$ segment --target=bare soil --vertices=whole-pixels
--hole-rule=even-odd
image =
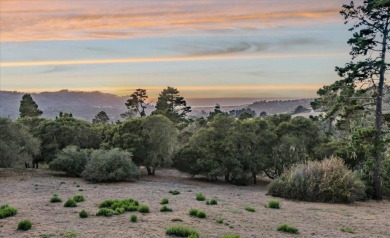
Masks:
[[[108,238],[125,237],[165,237],[165,229],[172,225],[182,225],[191,227],[199,231],[201,237],[213,238],[228,234],[237,234],[243,237],[390,237],[390,201],[377,201],[357,202],[349,205],[300,202],[281,199],[281,209],[270,209],[265,207],[266,202],[273,198],[266,195],[266,183],[241,187],[218,182],[212,183],[196,178],[191,178],[174,170],[158,170],[156,176],[150,176],[144,175],[140,181],[134,183],[129,182],[106,184],[97,184],[89,183],[80,178],[65,177],[44,169],[21,172],[0,171],[0,204],[8,204],[18,209],[18,215],[0,220],[0,237],[66,237],[66,232],[72,230],[76,232],[78,237]],[[149,205],[151,212],[144,215],[137,213],[139,221],[135,223],[129,222],[130,213],[109,217],[98,217],[94,215],[98,210],[98,204],[107,199],[124,199],[131,198],[137,199],[141,203]],[[76,194],[83,194],[87,200],[78,204],[77,208],[65,208],[62,203],[49,203],[50,198],[54,192],[58,194],[64,202]],[[276,231],[276,227],[283,222],[299,228],[300,235],[285,234]],[[209,199],[216,197],[219,205],[207,206],[204,202],[196,201],[195,197],[196,193],[202,193]],[[32,229],[24,232],[16,230],[17,223],[24,219],[30,219],[34,225]],[[188,212],[191,207],[203,210],[207,213],[207,218],[203,219],[189,217]],[[173,212],[161,213],[159,202],[163,197],[167,197]],[[80,219],[78,213],[83,209],[89,211],[91,215],[85,219]],[[346,233],[339,230],[343,227],[349,227],[355,230],[354,234]],[[247,212],[244,208],[248,205],[254,207],[257,212]],[[168,190],[179,190],[181,194],[174,196]],[[216,218],[224,218],[223,224],[216,223]],[[171,221],[175,218],[180,218],[183,222]]]

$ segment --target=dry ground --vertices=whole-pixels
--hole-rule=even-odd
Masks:
[[[280,199],[282,208],[278,210],[265,208],[264,204],[272,197],[266,196],[266,188],[264,184],[242,187],[218,183],[210,183],[197,179],[192,179],[173,170],[157,170],[157,177],[145,176],[137,183],[91,184],[79,178],[73,178],[57,176],[46,170],[35,170],[24,173],[13,173],[0,171],[0,204],[10,204],[18,209],[18,215],[0,220],[0,237],[64,237],[64,232],[72,230],[77,232],[77,237],[109,238],[122,237],[165,237],[165,228],[177,224],[184,225],[197,229],[202,237],[219,237],[225,234],[238,234],[242,237],[390,237],[390,201],[376,202],[372,201],[355,203],[350,205],[298,202]],[[107,199],[123,199],[132,198],[150,206],[151,213],[144,215],[138,214],[139,223],[129,223],[130,212],[120,215],[107,218],[94,216],[98,208],[99,203]],[[59,194],[63,201],[77,194],[83,194],[87,200],[75,208],[64,208],[62,204],[53,204],[48,201],[53,193]],[[290,235],[275,231],[276,225],[285,223],[298,227],[300,235]],[[194,196],[198,193],[203,193],[208,198],[216,197],[220,203],[215,206],[207,206],[204,202],[196,201]],[[23,219],[30,219],[33,223],[33,228],[29,231],[24,232],[16,231],[17,223]],[[207,219],[201,219],[189,217],[188,212],[190,208],[197,208],[206,211]],[[159,213],[160,206],[159,201],[164,197],[169,198],[169,206],[174,210],[170,213]],[[83,209],[87,210],[93,215],[86,219],[79,219],[78,212]],[[355,234],[344,233],[339,230],[344,226],[354,228]],[[182,194],[174,196],[167,192],[176,188]],[[244,210],[247,205],[254,207],[257,211],[253,213]],[[218,224],[214,221],[219,217],[224,218],[224,224]],[[172,218],[181,218],[183,222],[172,222]]]

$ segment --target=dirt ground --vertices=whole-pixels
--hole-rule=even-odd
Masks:
[[[165,237],[165,228],[174,225],[186,225],[199,231],[200,237],[211,238],[229,234],[238,234],[243,237],[390,237],[390,201],[377,202],[373,201],[353,203],[349,205],[300,202],[281,199],[281,209],[269,209],[264,206],[271,197],[266,195],[266,184],[261,184],[242,187],[221,183],[211,183],[198,179],[193,179],[174,170],[158,170],[156,176],[150,176],[144,175],[140,181],[134,183],[128,182],[109,184],[95,184],[89,183],[80,178],[71,178],[57,175],[50,171],[43,169],[13,173],[0,170],[0,204],[8,204],[18,209],[18,215],[0,220],[0,237],[66,237],[66,231],[75,231],[78,237],[105,238],[128,237]],[[151,212],[144,215],[137,213],[139,221],[135,223],[129,222],[130,213],[109,217],[98,217],[94,215],[98,210],[98,204],[107,199],[123,199],[132,197],[142,203],[149,205]],[[64,201],[76,194],[82,194],[87,199],[75,208],[65,208],[62,203],[49,203],[50,198],[53,193],[58,194]],[[285,234],[276,231],[276,226],[282,223],[286,223],[299,228],[300,235]],[[196,193],[202,193],[209,199],[215,197],[219,200],[217,206],[207,206],[204,202],[196,201],[195,197]],[[24,219],[32,220],[33,226],[31,230],[24,232],[16,230],[17,223]],[[189,217],[188,212],[191,207],[206,211],[208,217],[204,219]],[[160,206],[159,201],[166,196],[169,200],[168,206],[174,210],[168,214],[159,212]],[[89,211],[92,215],[85,219],[80,219],[78,213],[83,209]],[[340,227],[352,227],[356,234],[340,232]],[[244,208],[248,205],[254,207],[256,212],[247,212]],[[179,190],[181,194],[174,196],[168,190]],[[224,218],[223,224],[216,223],[216,218]],[[183,222],[173,222],[173,218],[180,218]]]

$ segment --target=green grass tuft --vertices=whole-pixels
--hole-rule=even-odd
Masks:
[[[87,218],[89,215],[87,211],[86,210],[82,210],[81,212],[80,210],[79,217],[82,218]]]
[[[218,203],[216,199],[211,199],[211,200],[206,202],[206,205],[217,205]]]
[[[149,213],[150,211],[149,207],[146,205],[141,205],[138,207],[138,211],[141,213]]]
[[[206,213],[204,211],[198,210],[196,214],[197,217],[200,218],[206,218]]]
[[[138,219],[136,214],[132,214],[130,217],[130,221],[134,223],[136,223]]]
[[[73,200],[73,199],[69,199],[65,202],[64,207],[77,207],[77,205],[76,201]]]
[[[62,199],[56,194],[55,194],[50,198],[50,202],[53,203],[57,203],[62,202]]]
[[[266,207],[274,209],[280,209],[280,202],[277,200],[269,200],[267,203]]]
[[[31,229],[32,227],[32,222],[28,220],[23,220],[19,222],[17,227],[17,231],[18,230],[26,231]]]
[[[172,226],[166,229],[166,235],[170,236],[185,237],[197,238],[199,237],[199,233],[195,230],[191,228],[183,226]]]
[[[353,234],[356,232],[352,229],[354,228],[348,227],[343,227],[339,229],[341,230],[340,231],[349,233]]]
[[[191,208],[189,211],[189,215],[192,216],[196,216],[196,215],[198,211],[197,209]]]
[[[162,205],[168,204],[169,202],[168,198],[163,198],[160,203]]]
[[[282,232],[294,234],[298,234],[299,233],[298,229],[292,226],[285,224],[282,224],[278,225],[278,226],[276,230]]]
[[[240,238],[240,236],[238,235],[224,235],[220,238]]]
[[[177,190],[170,190],[169,193],[173,195],[178,195],[181,193]]]
[[[11,206],[7,205],[2,205],[4,206],[0,206],[0,219],[3,219],[8,217],[13,216],[17,214],[17,209]]]
[[[113,215],[117,215],[118,213],[115,211],[111,209],[107,208],[101,208],[96,214],[96,216],[104,216],[109,217]]]
[[[199,201],[205,201],[206,197],[202,194],[196,194],[196,200]]]
[[[160,212],[172,212],[172,209],[168,207],[165,205],[160,208]]]
[[[256,211],[255,208],[248,206],[244,208],[246,209],[244,210],[251,212],[255,212]]]
[[[78,203],[81,202],[85,201],[85,199],[83,195],[75,195],[73,198],[74,201]]]

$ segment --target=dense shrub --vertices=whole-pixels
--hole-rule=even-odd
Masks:
[[[279,231],[287,233],[297,234],[299,233],[297,228],[294,227],[286,224],[280,224],[277,228],[276,230]]]
[[[168,207],[165,205],[160,208],[160,212],[172,212],[172,209]]]
[[[28,220],[23,220],[19,222],[17,228],[17,230],[20,230],[25,231],[30,230],[32,226],[32,222]]]
[[[65,148],[61,151],[61,152],[57,154],[56,158],[49,163],[49,168],[53,170],[56,170],[65,172],[70,175],[77,176],[81,176],[81,175],[84,170],[88,160],[89,156],[89,154],[88,150],[80,150],[78,147],[74,146],[69,146]]]
[[[134,223],[136,223],[138,219],[137,216],[138,215],[132,214],[130,217],[130,221]]]
[[[169,193],[173,195],[178,195],[181,193],[177,190],[170,190]]]
[[[118,213],[112,209],[106,208],[100,208],[98,212],[97,211],[96,216],[104,216],[109,217],[113,215],[118,215]]]
[[[106,216],[118,215],[123,213],[126,212],[137,211],[138,209],[139,202],[136,200],[130,198],[128,199],[120,200],[116,199],[112,199],[103,201],[99,206],[99,207],[101,211],[101,215]]]
[[[3,219],[8,217],[13,216],[17,214],[17,209],[11,206],[7,205],[4,205],[0,206],[0,219]]]
[[[267,203],[266,207],[275,209],[279,209],[280,207],[280,202],[277,200],[269,200]]]
[[[76,201],[72,199],[69,199],[65,202],[64,207],[77,207],[77,205]]]
[[[240,236],[238,235],[225,235],[220,238],[240,238]]]
[[[53,203],[57,203],[62,202],[62,199],[56,194],[55,194],[50,198],[50,202]]]
[[[78,202],[82,202],[86,200],[85,199],[83,195],[75,195],[73,198],[74,201],[78,203]]]
[[[163,198],[160,203],[162,205],[170,203],[169,202],[168,198]]]
[[[81,210],[79,214],[80,218],[87,218],[89,215],[87,211],[86,210],[82,210],[82,212]]]
[[[202,210],[198,210],[196,214],[197,217],[200,218],[206,218],[206,213],[203,211]]]
[[[216,199],[211,199],[211,200],[206,202],[206,205],[217,205],[218,203]]]
[[[196,200],[201,201],[205,201],[206,198],[205,197],[203,194],[196,194]]]
[[[189,211],[189,215],[192,216],[196,216],[196,215],[198,211],[197,209],[191,208]]]
[[[146,205],[141,205],[138,207],[138,211],[141,213],[149,213],[150,211],[149,207]]]
[[[198,238],[199,236],[198,232],[195,230],[194,229],[183,226],[172,226],[166,229],[166,235],[172,236],[183,237],[187,237]]]
[[[349,170],[341,159],[333,157],[322,161],[311,161],[305,164],[296,165],[289,170],[282,174],[282,176],[272,182],[268,189],[268,193],[273,196],[281,197],[306,201],[337,202],[351,202],[363,198],[365,189],[364,185],[353,172]]]
[[[132,162],[131,157],[131,153],[117,149],[110,150],[96,150],[92,152],[90,161],[88,162],[84,171],[82,174],[83,178],[89,181],[96,182],[111,182],[129,180],[134,180],[138,179],[140,175],[139,168]]]
[[[340,231],[349,233],[354,234],[355,232],[353,228],[349,227],[344,227],[340,228]]]
[[[244,210],[251,212],[255,212],[255,208],[248,206],[244,208],[246,209]]]

